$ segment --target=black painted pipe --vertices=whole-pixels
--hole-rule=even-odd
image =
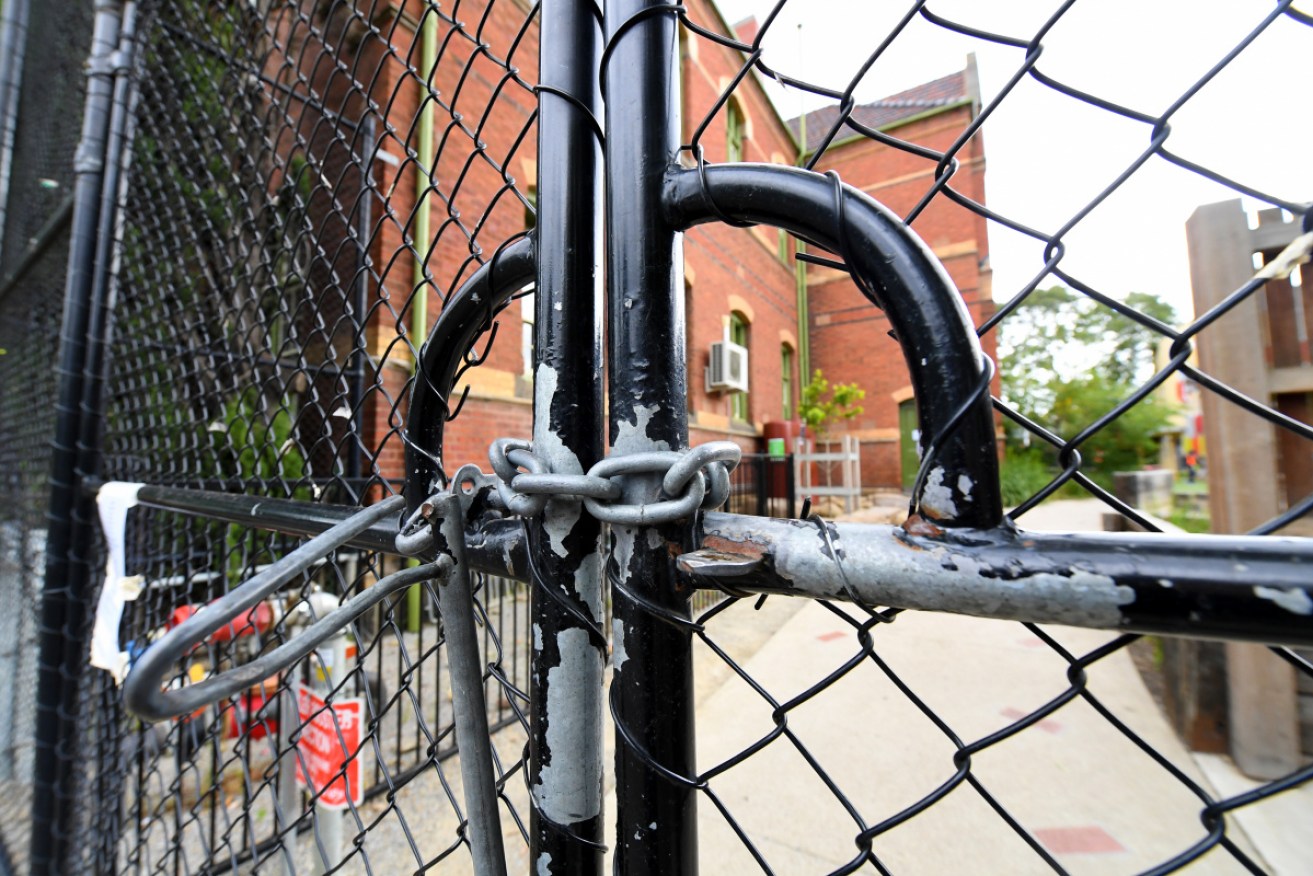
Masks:
[[[406,428],[405,455],[407,517],[413,514],[422,502],[445,485],[442,457],[443,436],[449,411],[457,405],[450,395],[467,353],[481,333],[489,327],[490,318],[506,306],[513,294],[535,278],[535,256],[532,238],[526,236],[498,250],[489,261],[480,267],[445,304],[419,355],[420,361],[412,392]]]
[[[606,4],[607,49],[603,74],[606,108],[609,412],[612,455],[688,447],[683,269],[678,231],[663,210],[662,187],[667,168],[676,163],[680,128],[677,26],[670,5],[657,0],[613,0]],[[692,590],[681,588],[667,545],[683,539],[678,526],[632,527],[612,525],[608,566],[614,615],[614,670],[610,703],[616,726],[617,847],[614,858],[616,873],[697,874],[697,793],[688,780],[695,776],[694,718],[689,599]],[[620,502],[639,505],[658,498],[659,477],[632,477]]]
[[[942,526],[989,529],[1003,520],[993,413],[988,391],[981,392],[988,368],[961,296],[932,252],[898,217],[865,194],[817,172],[772,165],[738,164],[697,169],[673,168],[666,180],[665,205],[671,221],[680,228],[725,219],[778,226],[842,255],[886,313],[902,348],[919,408],[921,433],[928,440],[939,437],[920,496],[914,497],[923,515]],[[954,424],[955,414],[965,407],[965,414]]]
[[[113,56],[117,49],[123,6],[119,0],[98,0],[94,18],[82,131],[75,161],[74,203],[58,365],[59,388],[55,408],[56,423],[51,456],[51,484],[41,616],[36,698],[35,755],[30,862],[32,876],[68,872],[80,742],[85,730],[77,721],[92,603],[90,539],[78,537],[81,523],[93,516],[91,500],[79,492],[80,441],[86,376],[88,332],[91,323],[97,235],[103,188],[105,149],[113,102]]]
[[[542,0],[541,51],[538,125],[535,326],[533,447],[555,472],[583,474],[604,456],[601,356],[602,275],[601,238],[602,146],[596,120],[602,116],[598,69],[602,40],[600,16],[591,0]],[[535,588],[531,602],[534,643],[530,675],[530,861],[535,874],[601,874],[603,867],[603,677],[607,656],[602,624],[601,525],[576,502],[549,501],[541,514],[527,522]]]

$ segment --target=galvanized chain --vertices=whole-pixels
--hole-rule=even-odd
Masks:
[[[490,444],[489,457],[494,473],[490,476],[473,465],[462,466],[452,478],[450,490],[460,498],[464,511],[469,510],[473,494],[487,488],[495,505],[513,515],[530,518],[542,512],[549,500],[581,501],[592,516],[606,523],[631,526],[664,524],[686,519],[700,508],[708,509],[723,506],[729,495],[729,475],[741,460],[742,448],[730,441],[713,441],[682,451],[655,451],[612,456],[598,462],[585,474],[553,472],[549,463],[533,453],[530,441],[502,437]],[[431,519],[443,492],[428,498],[401,526],[395,542],[398,552],[406,556],[420,556],[433,545]],[[661,474],[661,498],[654,502],[635,504],[617,502],[624,493],[624,479],[638,474]]]
[[[552,472],[549,463],[533,453],[530,442],[506,438],[493,441],[488,455],[496,477],[497,495],[510,513],[526,517],[540,514],[549,499],[581,501],[592,516],[606,523],[622,525],[656,525],[686,519],[699,508],[713,508],[723,504],[729,495],[729,474],[742,458],[740,446],[728,441],[714,441],[682,451],[653,451],[609,457],[596,463],[584,474]],[[637,504],[620,503],[625,478],[642,474],[662,474],[661,500]]]

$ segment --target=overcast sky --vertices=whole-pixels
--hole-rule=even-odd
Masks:
[[[1275,5],[1264,0],[1086,0],[1075,3],[1046,37],[1038,69],[1055,79],[1145,113],[1159,115],[1262,20]],[[1290,201],[1313,200],[1313,162],[1306,157],[1313,140],[1313,112],[1300,87],[1313,46],[1313,30],[1283,16],[1173,117],[1167,147],[1177,154]],[[985,125],[987,204],[996,211],[1044,231],[1055,231],[1134,160],[1150,141],[1150,127],[1083,104],[1026,77]],[[1063,268],[1096,288],[1119,296],[1136,289],[1161,294],[1186,317],[1191,311],[1184,223],[1197,205],[1238,197],[1231,191],[1155,157],[1070,233]],[[795,75],[834,86],[846,83],[911,4],[868,0],[790,0],[763,43],[767,63]],[[1024,62],[1024,51],[967,37],[936,27],[918,16],[863,78],[856,91],[859,102],[870,101],[963,68],[966,53],[975,51],[986,105]],[[1055,0],[931,0],[931,11],[972,27],[1029,39],[1061,4]],[[990,224],[995,299],[1006,300],[1042,267],[1042,247],[1003,227]],[[731,23],[753,14],[763,21],[774,4],[768,0],[720,0],[721,9]],[[825,99],[779,88],[774,97],[788,118],[824,104]]]

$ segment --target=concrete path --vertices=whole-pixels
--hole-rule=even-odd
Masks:
[[[827,874],[856,856],[859,825],[807,758],[816,762],[868,827],[901,812],[956,776],[955,745],[881,668],[868,659],[787,714],[788,731],[745,762],[713,778],[711,788],[775,874]],[[1019,734],[973,755],[970,774],[1066,869],[1073,874],[1137,873],[1156,866],[1204,838],[1200,799],[1079,697]],[[872,632],[876,651],[891,672],[967,744],[1003,729],[1068,689],[1066,661],[1022,624],[910,612]],[[851,624],[819,604],[773,596],[758,612],[748,599],[734,604],[706,623],[713,640],[781,704],[799,696],[861,652]],[[1039,874],[1053,871],[1005,822],[980,792],[962,781],[930,808],[876,837],[872,848],[893,874]],[[695,641],[698,765],[706,772],[774,731],[773,706],[754,691],[711,649]],[[1110,711],[1209,793],[1231,795],[1253,787],[1225,758],[1193,757],[1177,742],[1124,650],[1091,666],[1087,687]],[[457,822],[437,774],[427,774],[405,788],[397,808],[371,803],[370,865],[374,873],[411,872],[416,866],[405,833],[417,835],[427,857],[452,839]],[[1237,813],[1227,833],[1274,874],[1313,873],[1313,788],[1306,787]],[[711,800],[698,796],[701,873],[718,875],[763,872]],[[1095,529],[1101,525],[1101,505],[1091,501],[1052,502],[1022,519],[1026,528]],[[1087,653],[1113,637],[1103,633],[1053,627],[1049,632],[1074,654]],[[1219,849],[1182,871],[1189,874],[1231,874],[1246,871]],[[531,872],[522,840],[503,809],[510,874]],[[613,730],[607,728],[606,821],[614,820]],[[525,740],[516,730],[498,735],[498,752],[508,763],[518,757]],[[471,873],[467,855],[461,849],[436,872]],[[453,795],[461,795],[457,760],[442,764]],[[518,812],[528,812],[522,781],[507,789]],[[342,872],[365,872],[358,856]],[[615,848],[614,827],[608,825],[607,843]],[[312,848],[305,844],[301,864],[309,863]]]
[[[1069,689],[1066,660],[1021,624],[910,612],[872,633],[887,672],[868,659],[787,714],[788,735],[712,780],[711,787],[775,873],[826,873],[857,855],[855,811],[868,828],[895,815],[955,779],[955,746],[926,710],[967,744],[1001,730]],[[1101,715],[1094,705],[1078,697],[1049,717],[971,757],[971,776],[1067,870],[1076,874],[1136,873],[1159,865],[1204,839],[1200,798]],[[961,781],[936,804],[875,838],[873,850],[890,873],[1015,874],[1053,872],[978,791]],[[779,704],[797,698],[861,652],[851,625],[821,605],[809,604],[798,610],[746,662],[747,671]],[[1171,732],[1125,651],[1117,651],[1088,669],[1088,690],[1129,728],[1194,782],[1212,791],[1209,778]],[[705,771],[774,731],[773,706],[734,675],[705,700],[698,713],[699,766]],[[1245,822],[1272,826],[1249,832],[1262,841],[1260,863],[1281,874],[1313,870],[1313,851],[1277,847],[1305,841],[1313,820],[1313,790],[1282,795],[1229,824],[1228,836],[1254,855]],[[699,802],[702,870],[708,873],[753,873],[761,870],[720,812],[704,797]],[[1078,529],[1099,528],[1098,502],[1057,502],[1023,518],[1027,528]],[[1073,654],[1085,654],[1113,638],[1105,633],[1051,627],[1048,632]],[[1181,872],[1196,874],[1245,873],[1245,869],[1218,848]],[[1208,770],[1239,778],[1223,759],[1214,759]],[[925,712],[897,686],[900,681],[923,700]],[[726,627],[752,621],[727,612]],[[718,637],[718,617],[707,629]]]

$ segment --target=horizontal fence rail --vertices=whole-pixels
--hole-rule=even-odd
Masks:
[[[1313,239],[1299,89],[1313,18],[1287,0],[1197,10],[925,2],[828,8],[799,1],[260,0],[99,0],[62,5],[5,0],[0,13],[0,874],[800,872],[1278,872],[1290,838],[1245,831],[1256,813],[1302,818],[1313,783],[1313,466],[1313,284],[1303,283]],[[304,544],[365,513],[378,518],[311,558]]]

